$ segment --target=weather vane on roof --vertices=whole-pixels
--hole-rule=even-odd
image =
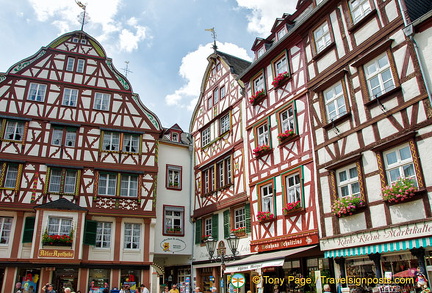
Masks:
[[[207,29],[204,30],[206,31],[210,31],[212,33],[212,37],[214,40],[213,48],[216,52],[217,48],[216,41],[216,33],[214,27],[213,28]]]
[[[76,4],[83,9],[83,10],[78,17],[78,19],[81,24],[81,29],[83,32],[83,28],[86,23],[88,23],[88,19],[89,19],[88,15],[86,13],[86,4],[85,6],[82,2],[75,0]]]
[[[128,73],[134,73],[128,69],[128,67],[129,61],[125,61],[126,65],[126,67],[121,69],[124,70],[125,74],[125,77],[127,77]]]

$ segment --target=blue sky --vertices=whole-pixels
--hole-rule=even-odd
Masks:
[[[81,0],[87,7],[87,12],[90,18],[84,30],[99,41],[118,70],[124,74],[127,61],[130,72],[127,76],[132,85],[134,92],[139,94],[145,105],[158,116],[164,127],[170,127],[177,122],[184,131],[189,131],[190,118],[198,97],[203,73],[207,64],[207,56],[212,53],[212,34],[204,30],[215,27],[218,50],[252,61],[252,53],[250,49],[256,37],[267,37],[276,18],[286,13],[293,13],[298,0]],[[0,0],[1,9],[0,14],[0,72],[5,72],[15,63],[33,54],[63,33],[80,29],[78,16],[83,10],[72,0]]]

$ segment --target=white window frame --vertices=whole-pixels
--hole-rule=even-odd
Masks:
[[[141,224],[137,223],[125,223],[124,226],[124,249],[125,249],[135,250],[140,249],[141,228]]]
[[[221,99],[225,98],[226,94],[226,86],[224,85],[220,87],[220,99]]]
[[[103,135],[103,140],[102,151],[119,151],[120,149],[120,133],[116,132],[113,132],[105,131]]]
[[[269,131],[268,124],[266,123],[263,124],[257,127],[257,138],[258,146],[267,145],[269,145]]]
[[[121,174],[120,191],[120,196],[125,197],[137,197],[138,195],[138,177],[137,175],[127,174]]]
[[[213,91],[213,103],[214,105],[218,103],[219,101],[219,97],[220,99],[219,95],[220,94],[219,92],[219,88],[215,88]]]
[[[2,167],[3,170],[1,170],[4,177],[3,184],[3,188],[11,189],[15,188],[17,183],[19,170],[19,165],[15,164],[10,164],[4,163]],[[6,171],[4,174],[4,169],[6,169]]]
[[[204,235],[212,235],[212,217],[209,217],[204,219]]]
[[[167,178],[166,187],[168,188],[177,189],[181,189],[182,187],[181,181],[182,175],[182,170],[181,166],[168,165],[167,168]]]
[[[16,141],[22,141],[23,139],[24,134],[25,122],[21,121],[13,120],[7,120],[6,123],[4,133],[4,138],[5,140]]]
[[[255,79],[254,79],[253,83],[254,87],[254,92],[253,94],[257,92],[265,89],[264,80],[264,74],[261,74],[260,76]]]
[[[80,73],[84,73],[85,63],[85,59],[78,59],[76,72]]]
[[[48,185],[48,192],[58,194],[75,194],[77,185],[78,175],[78,171],[73,169],[69,169],[51,168],[49,180]]]
[[[12,229],[13,218],[11,217],[0,217],[0,246],[7,246],[9,243],[10,238]]]
[[[296,173],[288,175],[285,178],[286,189],[287,203],[293,203],[299,201],[301,201],[302,195],[301,191],[302,187],[301,182],[301,178],[299,173]]]
[[[36,83],[32,83],[31,82],[28,96],[28,100],[42,102],[44,101],[46,93],[47,85],[43,84]]]
[[[282,29],[277,32],[278,41],[280,41],[287,32],[287,31],[286,27],[283,27]]]
[[[51,144],[57,146],[61,146],[63,141],[63,136],[65,136],[65,145],[63,146],[70,147],[75,147],[76,137],[76,131],[65,129],[67,128],[55,128],[57,127],[53,128],[53,132],[52,137]]]
[[[356,196],[360,195],[359,175],[356,164],[352,164],[336,170],[336,180],[338,193],[338,197],[352,196]]]
[[[259,187],[260,188],[261,206],[261,211],[265,212],[269,212],[273,213],[274,209],[273,188],[273,183],[268,183],[270,184],[266,184]]]
[[[230,115],[228,114],[226,114],[219,119],[220,123],[220,134],[222,134],[229,131],[230,129]]]
[[[290,107],[289,107],[280,113],[281,129],[282,132],[284,132],[288,130],[294,130],[295,132],[295,114],[294,107],[292,106]]]
[[[286,55],[283,56],[283,57],[278,60],[274,63],[274,67],[276,75],[286,72],[288,72],[288,60]]]
[[[71,57],[68,57],[67,60],[66,71],[72,71],[74,70],[75,58]]]
[[[70,235],[73,229],[73,218],[49,216],[47,226],[47,231],[48,235]]]
[[[330,45],[332,41],[328,22],[326,21],[314,31],[314,39],[316,47],[316,52],[319,53],[322,51]]]
[[[204,129],[201,134],[202,136],[201,140],[202,142],[202,147],[208,146],[207,145],[210,143],[211,139],[211,131],[209,126],[208,128]]]
[[[214,191],[213,175],[214,169],[213,167],[210,167],[202,171],[203,189],[203,193],[204,195]]]
[[[239,207],[241,208],[235,208],[233,211],[234,218],[234,222],[233,224],[235,229],[240,228],[246,227],[246,211],[244,207]]]
[[[327,117],[327,121],[333,121],[347,113],[347,108],[344,90],[341,80],[324,91],[323,93],[325,105]]]
[[[97,110],[109,110],[110,102],[111,95],[106,93],[95,93],[95,99],[93,108]]]
[[[99,195],[110,196],[114,196],[116,195],[117,187],[117,174],[111,173],[103,173],[103,172],[99,174],[98,187],[98,193]]]
[[[164,227],[165,225],[164,232],[166,234],[175,234],[173,233],[168,231],[168,229],[174,229],[178,228],[182,235],[184,232],[184,207],[172,206],[164,206]]]
[[[405,144],[400,145],[389,150],[383,152],[383,157],[386,175],[387,181],[389,185],[396,181],[400,178],[412,179],[414,183],[417,187],[417,175],[415,169],[412,153],[410,147],[408,143]],[[394,162],[389,163],[389,157],[391,154],[394,158]]]
[[[355,24],[365,17],[368,13],[372,11],[372,8],[370,4],[369,0],[349,0],[349,5],[352,18],[353,24]]]
[[[110,248],[111,246],[111,237],[112,223],[110,222],[97,222],[96,241],[95,247],[98,248]]]
[[[139,135],[129,133],[125,133],[124,135],[123,133],[123,145],[122,150],[123,152],[132,153],[138,153],[139,151]]]
[[[75,89],[65,88],[64,91],[62,105],[65,106],[71,106],[75,107],[77,105],[78,93],[78,89]]]
[[[364,65],[365,73],[369,94],[371,100],[382,95],[391,90],[395,88],[395,81],[391,67],[389,58],[387,53],[385,52],[374,59]]]

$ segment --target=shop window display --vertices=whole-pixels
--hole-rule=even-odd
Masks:
[[[139,279],[140,271],[138,270],[122,270],[121,273],[121,286],[126,285],[128,285],[130,289],[131,293],[135,293],[139,292]]]
[[[38,292],[39,288],[40,270],[38,269],[24,269],[20,270],[19,275],[17,282],[21,283],[22,292],[25,293],[34,293]]]
[[[110,274],[110,270],[106,269],[90,269],[89,272],[89,280],[90,284],[89,287],[89,291],[93,293],[102,293],[105,288],[110,289],[110,278],[109,280]]]

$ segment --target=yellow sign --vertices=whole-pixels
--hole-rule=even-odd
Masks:
[[[40,249],[39,252],[38,257],[42,257],[61,258],[73,258],[74,256],[74,251],[70,250],[66,250],[48,249]]]

